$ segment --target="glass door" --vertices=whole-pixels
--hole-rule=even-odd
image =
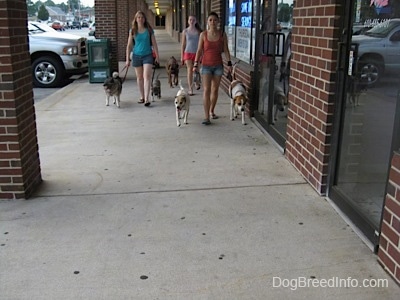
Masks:
[[[376,1],[371,1],[352,0],[347,9],[348,30],[342,35],[343,39],[340,44],[340,54],[338,75],[340,102],[338,106],[341,112],[340,118],[336,166],[329,195],[340,208],[346,212],[353,221],[376,246],[378,241],[390,161],[393,150],[394,141],[399,138],[394,137],[395,111],[399,108],[400,82],[400,9],[390,5],[397,1],[387,1],[381,5]]]
[[[287,114],[288,103],[287,98],[289,90],[290,50],[292,23],[293,0],[275,0],[268,1],[261,1],[261,10],[259,29],[259,61],[257,65],[257,71],[259,75],[258,88],[258,105],[254,113],[256,119],[283,148],[285,146],[286,138]]]

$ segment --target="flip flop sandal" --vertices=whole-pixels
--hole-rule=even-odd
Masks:
[[[202,123],[204,125],[210,125],[211,123],[209,119],[204,119]]]
[[[215,114],[211,114],[212,119],[218,119],[219,117]]]
[[[141,104],[145,103],[145,100],[143,99],[139,99],[138,103]]]
[[[145,102],[144,105],[145,106],[147,107],[150,106],[150,102]]]

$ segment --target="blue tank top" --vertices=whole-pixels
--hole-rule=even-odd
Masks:
[[[152,53],[152,50],[150,36],[150,31],[147,29],[145,32],[141,33],[138,32],[137,34],[133,36],[134,41],[133,52],[134,55],[144,56]]]

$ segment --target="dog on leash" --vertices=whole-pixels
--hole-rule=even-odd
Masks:
[[[156,78],[151,84],[151,90],[152,100],[154,103],[154,98],[157,97],[158,97],[159,100],[161,97],[161,83],[159,79],[158,79],[160,74],[158,74]]]
[[[367,88],[365,84],[361,83],[359,79],[353,76],[350,76],[348,84],[349,84],[349,88],[347,90],[347,97],[352,108],[353,107],[359,106],[359,100],[360,96],[366,92]]]
[[[231,100],[230,111],[230,120],[234,120],[240,113],[242,118],[242,124],[245,125],[247,124],[245,120],[245,108],[248,101],[247,95],[246,88],[243,82],[237,79],[235,75],[236,63],[233,68],[231,76],[232,80],[230,83],[228,90],[229,90],[229,96]]]
[[[274,103],[273,108],[274,106],[274,121],[277,121],[278,117],[278,111],[279,111],[283,112],[288,103],[288,101],[287,97],[284,92],[282,87],[279,85],[275,85],[274,88],[273,99]]]
[[[188,124],[188,117],[190,105],[190,97],[186,90],[185,90],[180,81],[180,88],[176,95],[175,99],[176,117],[176,122],[178,127],[182,126],[181,125],[181,118],[183,118],[183,120],[184,124]]]
[[[174,86],[178,86],[179,74],[179,65],[175,57],[173,56],[171,56],[167,62],[166,67],[167,74],[168,78],[168,83],[172,89]]]
[[[112,102],[117,105],[118,109],[120,106],[120,97],[122,90],[122,80],[119,76],[119,72],[113,72],[112,76],[107,78],[104,82],[103,85],[106,95],[106,106],[109,106],[109,101],[110,97],[113,97],[114,101]]]

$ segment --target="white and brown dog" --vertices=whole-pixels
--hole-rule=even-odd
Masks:
[[[186,90],[185,90],[180,81],[180,88],[175,98],[176,117],[177,127],[181,126],[181,122],[180,119],[183,118],[183,120],[184,124],[188,124],[188,117],[190,106],[190,97]]]
[[[230,112],[230,119],[233,120],[241,113],[242,120],[242,124],[245,125],[247,124],[245,120],[245,110],[246,104],[248,101],[247,95],[246,88],[243,82],[240,81],[235,78],[235,68],[236,66],[233,67],[232,76],[232,80],[229,86],[229,95],[231,99]]]
[[[120,106],[120,97],[122,90],[122,80],[119,76],[119,72],[113,72],[112,76],[107,78],[104,82],[103,85],[106,95],[106,106],[108,106],[110,97],[113,97],[114,99],[113,103],[117,105],[118,109]]]
[[[286,106],[288,105],[288,101],[287,97],[284,92],[283,88],[279,85],[275,85],[274,88],[274,92],[273,96],[274,106],[273,104],[274,111],[273,118],[274,116],[274,121],[277,121],[278,117],[278,111],[284,112]]]

